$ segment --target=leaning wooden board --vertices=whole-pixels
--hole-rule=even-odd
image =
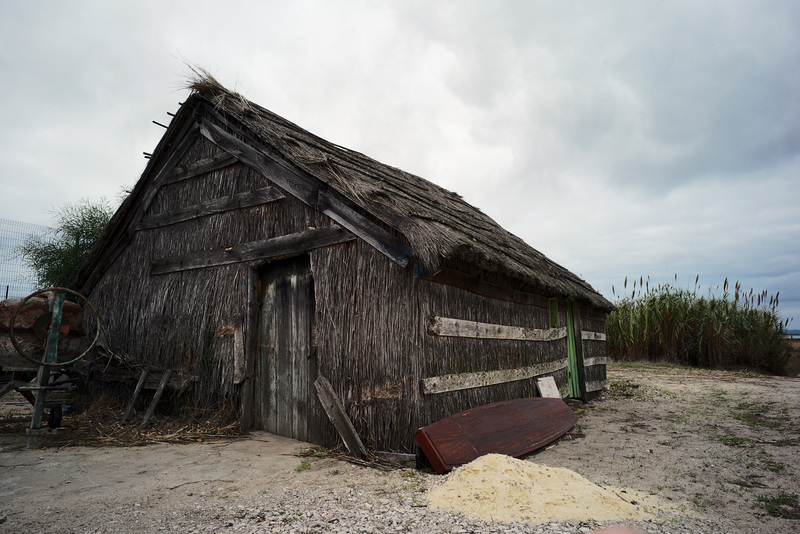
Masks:
[[[561,399],[536,397],[497,402],[462,411],[419,429],[415,438],[436,472],[442,474],[486,454],[497,453],[518,457],[545,446],[564,434],[577,423],[578,417]]]

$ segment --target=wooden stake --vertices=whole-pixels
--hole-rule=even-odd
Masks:
[[[316,380],[314,384],[319,398],[329,418],[336,428],[351,455],[363,459],[367,457],[367,452],[354,427],[348,417],[339,399],[328,380],[320,375]]]

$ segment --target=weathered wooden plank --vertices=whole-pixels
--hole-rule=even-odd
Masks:
[[[536,378],[536,385],[540,396],[548,398],[562,398],[553,376],[545,376]]]
[[[151,275],[155,275],[238,263],[248,261],[289,256],[309,251],[317,248],[329,246],[350,241],[356,239],[354,235],[338,226],[334,225],[329,227],[305,231],[260,241],[251,242],[221,250],[203,251],[191,253],[175,257],[156,260],[151,263]]]
[[[140,430],[145,429],[158,403],[169,380],[172,371],[168,368],[164,373],[152,400],[139,427]]]
[[[586,340],[595,340],[606,341],[606,335],[605,333],[586,331],[581,331],[581,339]]]
[[[316,195],[319,187],[300,172],[296,171],[283,162],[277,162],[258,151],[243,141],[235,137],[211,122],[203,120],[200,130],[201,134],[243,163],[259,171],[268,179],[309,206],[314,206],[316,202]]]
[[[364,458],[368,455],[366,449],[347,415],[341,402],[327,379],[320,375],[314,383],[320,401],[326,413],[342,438],[350,454],[360,458]]]
[[[233,383],[238,385],[244,381],[247,375],[246,370],[246,365],[244,341],[244,337],[241,324],[237,324],[234,328],[234,364]]]
[[[586,391],[589,392],[602,391],[600,390],[608,389],[609,385],[608,380],[604,380],[600,381],[592,381],[586,382]]]
[[[403,267],[407,265],[412,254],[411,250],[406,244],[360,214],[328,193],[321,191],[318,195],[317,208],[344,227],[360,237],[390,259]]]
[[[176,166],[163,181],[161,185],[165,185],[182,181],[193,178],[197,176],[224,168],[238,162],[234,156],[227,152],[222,152],[210,157],[199,160],[185,166]]]
[[[149,229],[162,227],[198,218],[228,211],[261,205],[285,198],[276,188],[268,187],[253,191],[235,194],[235,195],[217,198],[194,205],[161,214],[147,216],[138,225],[137,230]]]
[[[592,358],[584,358],[584,366],[589,367],[599,365],[607,365],[608,357],[594,357]]]
[[[544,308],[549,306],[548,298],[540,295],[525,292],[488,283],[456,270],[444,268],[428,277],[422,277],[423,280],[434,283],[451,286],[482,296],[494,299]]]
[[[240,421],[243,429],[250,429],[253,425],[255,408],[254,401],[255,383],[257,379],[255,374],[256,368],[256,355],[258,351],[258,334],[259,309],[258,298],[259,278],[257,269],[252,268],[248,270],[247,323],[247,330],[245,354],[245,380],[241,389],[241,408]]]
[[[445,317],[435,316],[428,327],[428,333],[437,336],[524,341],[553,341],[567,337],[567,327],[544,329],[492,324]]]
[[[204,120],[201,127],[201,134],[246,164],[259,171],[268,179],[309,206],[319,209],[344,227],[356,234],[385,255],[402,266],[406,266],[412,254],[411,249],[401,241],[350,207],[344,202],[325,190],[327,185],[288,161],[264,154],[212,123]]]
[[[131,382],[137,377],[131,370],[121,367],[113,367],[102,364],[92,364],[90,368],[92,379],[107,382]],[[171,373],[168,385],[169,389],[181,390],[187,387],[190,383],[199,381],[198,375],[192,375],[182,369],[177,369]],[[154,374],[163,372],[161,370],[153,368],[149,368],[143,387],[143,389],[156,390],[161,380],[155,378]]]
[[[148,373],[147,369],[143,369],[132,396],[126,408],[122,418],[122,423],[128,420],[134,408],[136,401],[142,390]]]
[[[564,359],[521,368],[445,375],[423,379],[421,383],[421,392],[425,395],[436,394],[488,386],[505,383],[524,380],[555,372],[566,368],[567,360]]]

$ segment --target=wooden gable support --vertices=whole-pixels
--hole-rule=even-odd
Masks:
[[[203,174],[221,169],[231,165],[238,161],[235,157],[228,153],[223,151],[213,156],[196,161],[184,167],[176,166],[163,182],[162,185],[171,184],[190,179]]]
[[[404,267],[409,263],[412,251],[405,243],[350,207],[333,192],[327,190],[327,185],[275,153],[266,153],[241,140],[210,121],[203,120],[200,127],[201,134],[243,163],[257,170],[269,180],[310,207],[316,208],[368,243],[393,261]]]
[[[285,257],[309,251],[313,249],[351,241],[356,237],[337,225],[304,231],[260,241],[249,242],[229,248],[189,253],[184,255],[156,260],[151,263],[151,275],[156,275],[202,268],[232,264],[254,260],[272,259],[280,257]]]
[[[138,226],[137,230],[149,229],[166,226],[205,216],[243,208],[261,205],[283,199],[284,195],[275,188],[267,187],[226,197],[221,197],[198,204],[162,214],[145,216]]]

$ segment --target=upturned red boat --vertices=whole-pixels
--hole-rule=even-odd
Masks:
[[[462,411],[419,429],[414,437],[435,471],[442,474],[486,454],[495,453],[518,457],[545,446],[565,434],[577,422],[578,417],[562,399],[538,397],[497,402]]]

